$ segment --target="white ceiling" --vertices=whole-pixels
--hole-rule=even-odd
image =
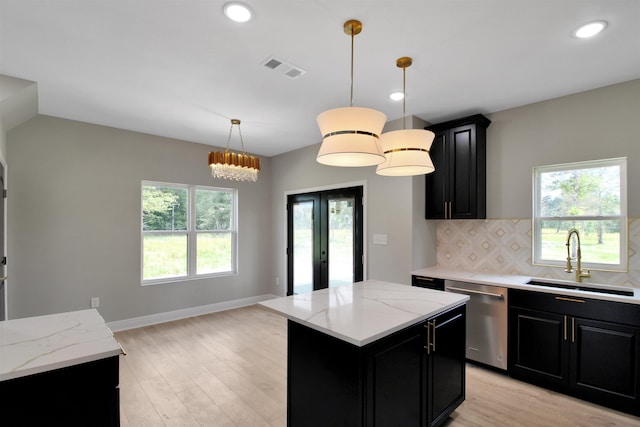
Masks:
[[[407,71],[407,113],[433,123],[475,113],[488,113],[634,79],[640,78],[640,0],[419,0],[415,1],[317,0],[245,0],[255,11],[255,19],[243,25],[229,21],[222,14],[223,0],[0,0],[0,74],[38,82],[39,113],[218,146],[225,146],[231,118],[241,119],[246,150],[267,157],[320,142],[316,116],[324,110],[349,106],[351,39],[342,32],[346,19],[360,19],[364,31],[355,38],[354,106],[379,109],[391,120],[402,118],[402,103],[389,100],[389,93],[402,90],[402,72],[394,63],[399,56],[413,56],[414,63]],[[608,21],[608,29],[592,40],[575,39],[570,33],[581,24],[596,19]],[[272,55],[307,71],[295,80],[261,66]],[[240,148],[235,132],[231,148]]]

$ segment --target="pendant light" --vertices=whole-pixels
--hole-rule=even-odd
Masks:
[[[403,129],[382,134],[380,141],[385,157],[385,161],[377,166],[376,174],[390,176],[408,176],[426,174],[433,172],[435,168],[429,155],[429,150],[435,137],[433,132],[421,129],[406,129],[406,68],[412,65],[412,58],[408,57],[397,58],[396,66],[403,69]]]
[[[208,161],[214,178],[224,179],[238,181],[247,181],[256,182],[260,168],[260,161],[258,157],[250,156],[245,154],[243,141],[240,126],[241,121],[237,119],[231,119],[231,125],[225,151],[210,152],[208,156]],[[229,142],[230,142],[234,125],[238,125],[238,131],[241,143],[242,153],[239,154],[229,151]]]
[[[362,23],[357,20],[349,20],[344,23],[344,32],[351,37],[351,92],[350,107],[339,108],[326,111],[318,115],[317,120],[323,139],[317,158],[318,162],[325,165],[347,167],[372,166],[382,163],[385,159],[379,142],[379,138],[386,120],[386,115],[373,109],[353,107],[354,37],[362,31]]]

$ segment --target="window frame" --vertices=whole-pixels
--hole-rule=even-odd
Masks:
[[[597,221],[618,220],[620,224],[619,258],[620,262],[616,264],[591,262],[582,256],[581,263],[582,267],[597,271],[628,272],[628,236],[627,199],[627,157],[605,159],[533,167],[532,234],[532,265],[556,267],[566,267],[566,258],[559,260],[542,259],[542,248],[541,223],[548,220],[565,221]],[[573,216],[551,217],[541,217],[541,174],[553,172],[601,168],[618,166],[620,170],[620,215],[592,216]]]
[[[142,180],[140,190],[140,281],[142,286],[188,281],[216,277],[228,276],[237,274],[238,254],[238,190],[234,188],[228,188],[176,183]],[[186,230],[180,230],[144,231],[144,188],[147,186],[166,188],[187,189],[187,225]],[[187,241],[187,275],[148,279],[144,279],[144,235],[186,235]],[[229,230],[196,230],[196,192],[199,190],[231,193],[231,222]],[[231,234],[231,269],[220,272],[197,274],[197,246],[198,234],[210,234],[214,233]]]

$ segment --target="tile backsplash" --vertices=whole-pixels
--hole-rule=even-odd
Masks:
[[[532,219],[488,219],[486,220],[440,220],[437,225],[437,258],[438,266],[443,268],[492,273],[521,275],[569,280],[573,280],[573,274],[565,273],[564,268],[535,266],[531,265],[532,257]],[[628,273],[592,271],[592,277],[584,282],[589,282],[636,287],[640,288],[640,218],[629,218],[629,255]]]

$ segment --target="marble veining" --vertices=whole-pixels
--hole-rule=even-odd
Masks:
[[[105,324],[103,319],[95,309],[4,321],[0,323],[0,381],[35,374],[91,361],[119,354],[120,348],[112,333]]]
[[[446,293],[381,281],[370,280],[362,282],[261,302],[260,305],[278,313],[293,321],[297,322],[358,346],[362,346],[459,305],[468,300],[467,296],[450,293]]]

